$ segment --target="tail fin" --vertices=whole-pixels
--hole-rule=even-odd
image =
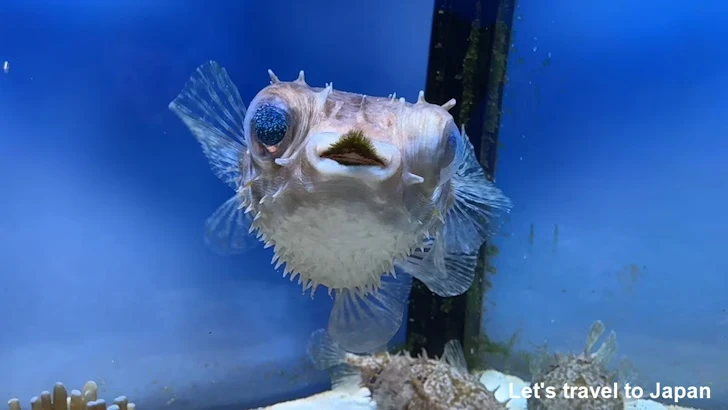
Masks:
[[[404,272],[400,272],[395,275],[389,274],[381,276],[381,285],[376,292],[363,293],[356,290],[348,289],[336,290],[334,305],[329,317],[328,332],[341,348],[353,353],[368,353],[388,343],[401,327],[407,305],[412,283],[412,277]]]
[[[319,329],[312,334],[308,343],[307,352],[315,367],[320,370],[329,369],[344,363],[347,352],[333,340],[325,329]]]

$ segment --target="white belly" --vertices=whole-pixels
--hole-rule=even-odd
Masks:
[[[421,237],[409,222],[405,212],[392,209],[372,209],[371,205],[345,201],[324,204],[317,202],[299,206],[274,218],[262,217],[258,227],[274,245],[277,258],[286,264],[287,270],[300,274],[303,281],[311,280],[315,284],[321,284],[331,289],[354,288],[366,289],[379,286],[381,274],[393,271],[393,260],[408,255],[411,250],[420,244]]]

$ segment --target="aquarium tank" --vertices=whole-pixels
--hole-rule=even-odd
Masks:
[[[728,57],[724,51],[728,30],[728,6],[725,2],[524,0],[339,1],[1,0],[0,5],[0,258],[0,397],[10,410],[132,410],[333,409],[728,410],[728,263],[723,256],[728,219],[720,216],[728,204]]]

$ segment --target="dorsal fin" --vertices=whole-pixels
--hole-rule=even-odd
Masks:
[[[597,341],[602,335],[605,329],[605,325],[599,319],[592,324],[586,340],[584,354],[589,355],[593,347]]]
[[[607,366],[616,352],[618,348],[617,343],[616,333],[613,331],[611,331],[607,338],[600,347],[593,355],[593,356],[597,362],[604,366]]]
[[[463,349],[461,343],[457,340],[453,339],[446,343],[444,347],[444,352],[441,360],[448,364],[460,372],[467,373],[467,366]]]

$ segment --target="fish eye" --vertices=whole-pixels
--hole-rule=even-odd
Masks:
[[[256,110],[251,122],[257,139],[263,144],[270,147],[278,144],[285,138],[288,128],[288,117],[286,111],[272,104],[262,104]]]
[[[444,155],[445,159],[445,163],[450,163],[454,160],[458,158],[460,154],[460,148],[459,139],[462,138],[459,131],[457,127],[453,122],[446,129],[445,133],[446,137]]]

